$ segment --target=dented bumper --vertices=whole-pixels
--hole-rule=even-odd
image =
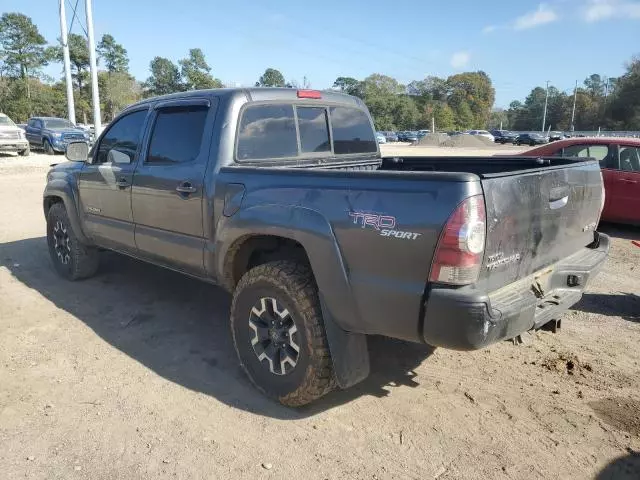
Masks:
[[[598,234],[593,246],[583,249],[544,270],[491,293],[483,293],[473,286],[455,289],[436,287],[429,292],[424,308],[423,335],[425,342],[431,345],[460,350],[472,350],[481,348],[500,340],[512,338],[533,328],[537,328],[554,319],[558,319],[563,313],[580,300],[588,282],[597,274],[604,264],[610,248],[609,236]]]

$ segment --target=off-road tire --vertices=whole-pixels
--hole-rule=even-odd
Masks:
[[[53,155],[56,153],[55,152],[49,140],[48,139],[44,139],[43,144],[43,149],[45,154],[49,155]]]
[[[28,145],[26,149],[19,152],[20,157],[21,156],[25,156],[25,157],[30,155],[30,148]]]
[[[93,276],[97,271],[99,264],[99,253],[96,248],[82,244],[78,239],[70,224],[67,212],[63,203],[54,203],[48,211],[47,220],[47,240],[50,256],[55,268],[59,275],[68,280],[75,281]],[[63,263],[59,256],[55,246],[54,231],[58,222],[66,229],[66,234],[68,237],[68,259],[67,263]]]
[[[324,326],[316,282],[309,267],[303,264],[290,261],[274,261],[254,267],[242,277],[234,292],[231,310],[231,327],[234,345],[241,365],[253,384],[267,396],[276,399],[283,405],[295,407],[307,404],[321,397],[332,390],[335,386],[333,367]],[[277,375],[269,371],[264,361],[260,362],[251,343],[249,320],[253,306],[261,299],[267,297],[274,298],[288,310],[297,328],[297,343],[300,348],[297,363],[291,372],[285,375]]]

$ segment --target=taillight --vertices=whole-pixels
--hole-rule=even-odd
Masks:
[[[297,97],[300,98],[317,99],[321,99],[322,97],[321,92],[316,90],[313,90],[304,89],[300,90],[297,90]]]
[[[603,209],[604,209],[606,197],[606,192],[602,172],[600,172],[601,180],[601,197],[600,214],[602,214]]]
[[[477,195],[465,199],[457,208],[448,220],[439,240],[432,264],[429,281],[458,285],[464,285],[476,282],[481,268],[486,237],[486,216],[483,195]]]

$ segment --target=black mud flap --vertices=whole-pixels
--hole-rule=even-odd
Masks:
[[[326,333],[330,351],[332,358],[336,380],[340,388],[345,389],[350,387],[364,380],[370,374],[370,365],[366,335],[358,333],[347,332],[336,324],[324,302],[321,299],[321,306]]]

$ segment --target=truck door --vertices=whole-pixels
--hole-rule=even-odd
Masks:
[[[208,160],[217,99],[193,98],[162,102],[155,106],[151,121],[152,126],[146,148],[133,178],[132,199],[133,216],[135,223],[135,240],[140,255],[153,261],[164,264],[198,275],[204,274],[204,253],[203,200],[205,196],[204,178]]]
[[[86,233],[97,241],[102,246],[135,253],[134,228],[131,207],[131,182],[141,143],[148,107],[144,108],[127,114],[115,120],[103,134],[94,148],[89,162],[83,168],[79,177],[80,202]]]
[[[640,148],[633,146],[627,146],[621,145],[619,157],[619,169],[613,172],[614,176],[610,182],[615,185],[615,193],[611,200],[612,216],[612,220],[624,222],[636,223],[640,222]]]
[[[25,135],[27,139],[32,146],[42,147],[41,128],[42,130],[42,121],[38,119],[30,119],[25,129]]]

